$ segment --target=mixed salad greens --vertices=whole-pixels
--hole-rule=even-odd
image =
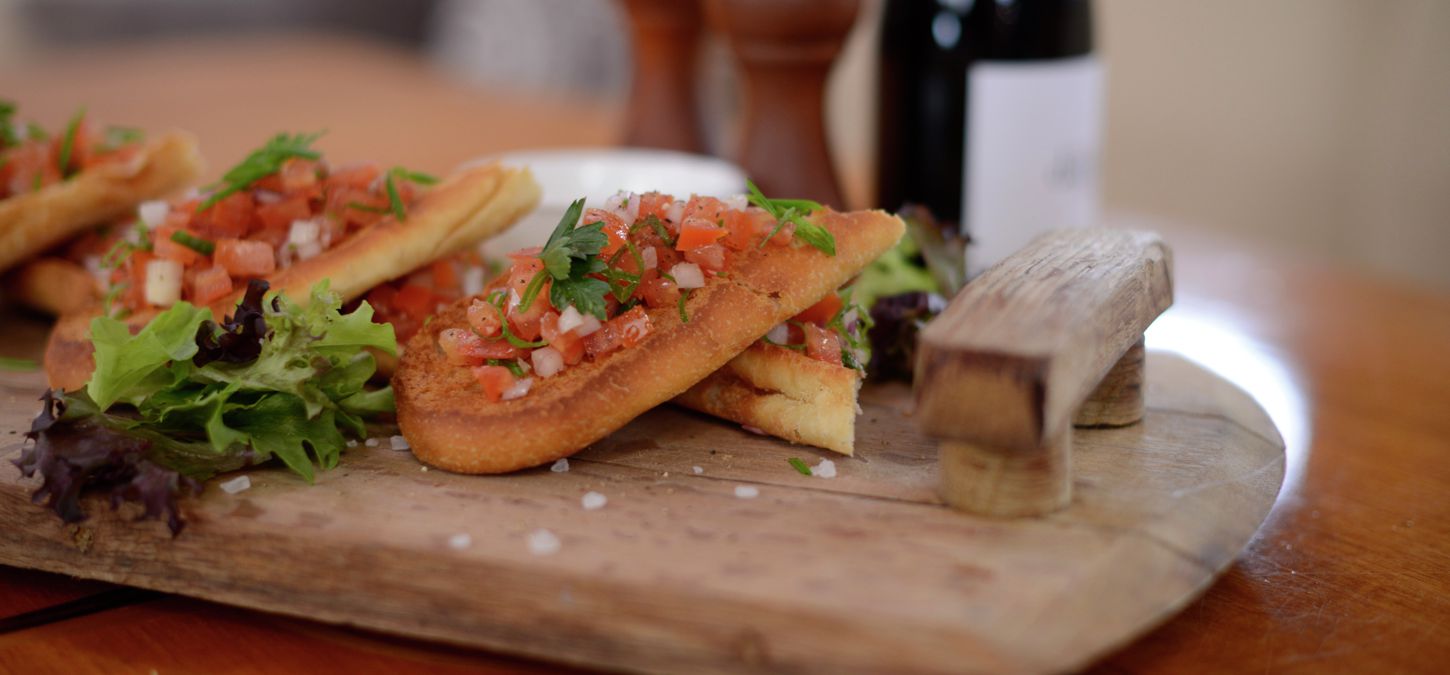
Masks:
[[[184,526],[176,505],[179,495],[199,492],[200,480],[275,458],[310,483],[315,467],[335,467],[346,444],[345,436],[365,437],[365,419],[394,411],[391,387],[366,388],[377,367],[371,348],[395,355],[397,346],[391,325],[372,322],[373,310],[365,301],[352,313],[340,314],[340,298],[323,282],[314,288],[305,308],[279,295],[266,299],[267,283],[253,280],[234,315],[217,325],[208,310],[181,301],[160,314],[133,336],[125,322],[102,316],[91,321],[96,369],[84,390],[45,393],[43,408],[26,436],[33,442],[16,462],[25,477],[40,473],[44,481],[33,495],[69,524],[86,518],[78,499],[86,491],[109,493],[114,508],[128,500],[144,506],[143,519],[165,516],[174,535]]]

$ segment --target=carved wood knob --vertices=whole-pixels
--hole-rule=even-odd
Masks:
[[[824,124],[823,105],[827,76],[856,18],[860,0],[706,0],[711,22],[727,39],[742,68],[745,87],[742,139],[737,159],[763,191],[773,196],[814,199],[839,208],[845,207],[829,154]]]

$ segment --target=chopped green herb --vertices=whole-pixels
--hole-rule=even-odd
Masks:
[[[72,117],[68,123],[58,154],[57,165],[63,179],[68,178],[75,173],[70,167],[71,161],[74,155],[76,139],[80,126],[83,121],[86,112],[83,106]]]
[[[321,158],[321,153],[310,147],[325,131],[311,134],[293,134],[279,133],[224,174],[221,181],[207,187],[215,191],[196,208],[198,212],[206,210],[224,198],[247,188],[257,181],[279,171],[285,160],[296,158],[315,160]]]
[[[0,357],[0,371],[28,372],[32,372],[38,369],[38,365],[34,360],[30,359],[10,357]]]
[[[805,219],[806,214],[825,209],[822,205],[812,200],[796,199],[770,199],[765,197],[753,182],[747,181],[750,193],[748,198],[751,203],[767,211],[777,222],[776,226],[758,247],[763,247],[778,234],[787,222],[794,223],[796,227],[795,232],[800,239],[831,256],[836,254],[834,237],[829,231]]]
[[[513,334],[510,328],[508,319],[504,319],[501,324],[503,338],[511,345],[517,348],[524,349],[528,349],[546,346],[547,342],[542,340],[534,342],[527,341]],[[503,305],[504,297],[501,293],[497,293],[497,301],[489,300],[500,311],[500,316],[506,317],[507,314]]]
[[[177,230],[170,236],[170,240],[174,242],[182,245],[200,254],[210,256],[215,251],[215,244],[211,241],[197,237],[183,230]]]
[[[401,198],[397,185],[397,180],[404,180],[422,185],[433,185],[439,182],[437,178],[425,173],[412,171],[400,166],[389,170],[385,178],[385,189],[389,199],[389,206],[392,213],[398,221],[406,221],[406,206]]]
[[[686,303],[692,289],[682,289],[680,292],[680,298],[678,302],[678,308],[681,322],[686,324],[689,323],[689,317],[686,308]]]
[[[13,102],[5,100],[0,100],[0,149],[17,145],[21,142],[15,131],[15,127],[13,117],[16,110],[16,106]]]
[[[33,177],[31,187],[31,192],[39,192],[42,187],[42,177],[41,173],[36,173]]]
[[[98,149],[104,152],[112,151],[144,140],[144,132],[136,128],[116,126],[108,126],[105,131],[103,140]]]
[[[675,241],[668,233],[663,224],[655,215],[651,214],[646,217],[645,222],[648,226],[652,228],[655,232],[667,246],[674,246]]]
[[[49,134],[38,124],[34,122],[28,122],[26,125],[26,135],[28,140],[37,141],[44,141],[49,139]]]
[[[594,222],[576,226],[582,216],[585,199],[572,202],[537,257],[544,263],[544,273],[536,274],[520,299],[519,311],[527,311],[547,280],[551,280],[550,301],[557,309],[572,305],[580,312],[590,314],[601,320],[607,320],[605,296],[611,291],[610,283],[589,275],[604,273],[609,267],[597,257],[607,242],[602,222]]]
[[[525,372],[517,359],[487,359],[486,364],[494,366],[502,366],[508,369],[515,377],[520,378],[525,377]]]
[[[386,192],[389,199],[391,210],[394,217],[399,221],[404,221],[406,217],[405,207],[399,194],[394,178],[394,174],[391,172],[386,176],[385,183]]]
[[[799,458],[795,457],[791,457],[787,461],[796,471],[806,476],[811,476],[812,474],[811,470],[805,462]]]

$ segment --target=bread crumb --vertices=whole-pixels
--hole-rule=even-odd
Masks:
[[[540,528],[531,532],[527,536],[527,543],[530,553],[537,556],[547,556],[558,552],[562,546],[558,537],[549,530]]]
[[[568,472],[570,468],[569,462],[567,458],[560,458],[554,462],[550,469],[551,472],[560,473]]]
[[[734,487],[734,493],[737,498],[744,499],[753,499],[759,495],[759,489],[753,486],[742,485]]]
[[[252,484],[248,475],[242,475],[219,484],[220,489],[229,494],[237,494],[250,488]]]
[[[583,495],[581,502],[582,507],[586,510],[591,511],[603,508],[607,502],[607,497],[599,492],[591,491]]]
[[[472,542],[470,534],[464,533],[459,533],[451,536],[448,541],[448,545],[453,549],[458,550],[464,550],[470,547]]]
[[[827,479],[833,478],[837,476],[836,464],[831,459],[822,459],[820,463],[810,469],[812,476]]]

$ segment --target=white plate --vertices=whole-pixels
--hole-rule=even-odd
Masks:
[[[498,160],[510,165],[529,167],[542,188],[542,198],[539,207],[507,231],[486,243],[483,248],[486,255],[499,256],[520,248],[543,244],[572,200],[584,197],[588,206],[601,206],[605,199],[621,190],[637,192],[658,191],[681,197],[696,194],[725,197],[746,192],[746,175],[737,165],[717,158],[663,150],[628,148],[606,149],[559,149],[519,151],[484,157],[468,162],[465,166]]]

